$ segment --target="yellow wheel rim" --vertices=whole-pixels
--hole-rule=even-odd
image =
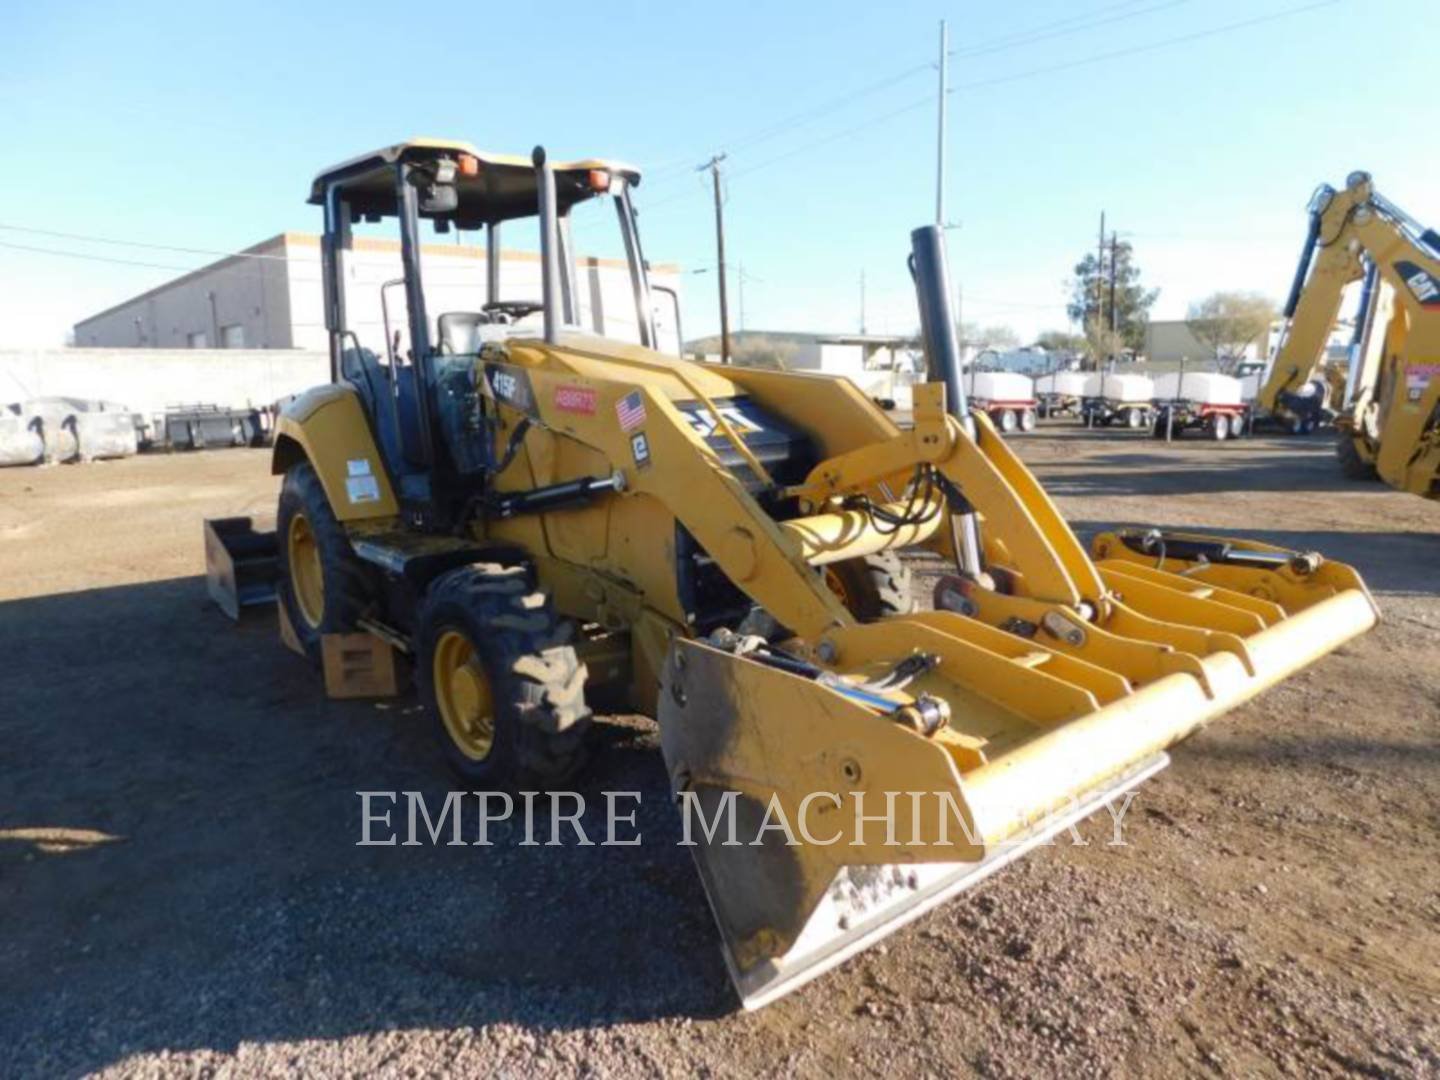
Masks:
[[[312,530],[304,514],[297,512],[291,520],[288,532],[288,558],[292,590],[301,616],[312,629],[319,629],[324,617],[324,583],[319,548]]]
[[[469,638],[458,630],[446,630],[436,643],[432,664],[432,677],[437,705],[447,732],[454,745],[468,758],[479,762],[488,757],[494,744],[495,726],[493,699],[489,680]]]

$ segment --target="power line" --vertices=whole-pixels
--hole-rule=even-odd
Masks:
[[[917,74],[934,69],[931,63],[923,63],[911,67],[902,72],[803,113],[797,115],[747,139],[728,144],[725,149],[729,152],[735,152],[768,140],[797,126],[836,111],[845,105],[876,93],[907,80]]]
[[[232,252],[209,249],[184,247],[131,240],[123,240],[92,235],[71,233],[10,224],[0,223],[1,230],[86,242],[100,243],[128,247],[191,254],[259,260],[290,261],[287,256],[244,251]]]
[[[1090,56],[1062,63],[953,86],[952,91],[977,89],[1051,74],[1117,58],[1203,39],[1335,5],[1342,0],[1319,0],[1313,3],[1167,39]],[[930,104],[936,99],[931,93],[924,98],[841,131],[804,144],[744,169],[731,173],[729,178],[731,182],[790,158]],[[649,204],[645,210],[651,211],[682,199],[693,197],[694,193],[682,192]]]
[[[1189,3],[1192,0],[1170,0],[1136,11],[1125,11],[1143,0],[1125,1],[1013,34],[959,51],[950,51],[948,55],[963,58],[992,54],[1042,41],[1107,25]],[[921,63],[794,115],[770,127],[759,130],[753,134],[721,143],[721,151],[733,154],[837,111],[846,105],[889,88],[921,73],[935,69],[933,63]],[[686,160],[676,158],[648,171],[648,178],[663,185],[683,176],[691,167]],[[1093,18],[1098,15],[1109,15],[1105,18]],[[1107,14],[1119,10],[1120,14]]]
[[[818,147],[832,142],[930,104],[936,99],[934,93],[900,108],[875,117],[846,129],[800,145],[783,153],[761,161],[745,169],[727,175],[727,186],[736,180]],[[701,188],[694,191],[680,192],[648,204],[643,209],[644,214],[653,214],[658,208],[691,198],[702,192]]]
[[[732,181],[812,149],[846,137],[857,132],[931,104],[935,101],[936,95],[931,93],[918,100],[843,130],[802,145],[731,174]]]
[[[89,253],[73,252],[0,241],[0,248],[15,250],[48,255],[68,257],[76,259],[187,273],[197,268],[179,266],[97,255]]]
[[[1094,29],[1183,5],[1192,0],[1168,0],[1137,11],[1126,11],[1103,18],[1095,19],[1090,16],[1123,8],[1134,7],[1137,0],[1131,0],[1126,3],[1104,8],[1085,16],[1079,16],[1047,25],[1036,30],[968,48],[955,54],[957,58],[968,58],[987,55]]]
[[[849,104],[887,89],[921,73],[932,69],[933,65],[927,62],[915,65],[793,115],[770,126],[721,144],[720,152],[729,154],[762,143],[788,131],[830,114]],[[676,163],[658,168],[650,175],[665,177],[673,173],[677,178],[693,166],[679,163],[677,158]]]
[[[1319,0],[1317,2],[1204,30],[1062,63],[958,85],[954,89],[965,90],[978,89],[1069,70],[1074,68],[1211,37],[1236,30],[1270,22],[1337,4],[1343,0]]]
[[[1057,20],[1024,30],[1017,30],[977,44],[972,48],[983,49],[996,45],[1012,42],[1027,36],[1066,26],[1118,10],[1134,7],[1145,0],[1120,0],[1122,1],[1070,15]],[[961,50],[954,55],[965,56],[968,50]]]
[[[86,261],[161,270],[184,274],[203,272],[214,269],[213,265],[187,266],[154,262],[0,241],[0,248]],[[475,262],[474,274],[463,273],[463,267],[454,266],[444,267],[432,265],[424,275],[427,286],[453,287],[468,286],[478,279],[484,265],[479,260],[466,260]],[[351,282],[357,285],[381,285],[390,279],[394,274],[379,267],[357,266],[359,274]],[[313,258],[291,258],[275,256],[267,257],[279,259],[292,267],[319,269],[319,254]],[[322,280],[319,276],[297,275],[292,268],[289,274],[289,281],[309,284],[318,283]],[[257,270],[238,270],[234,272],[249,280],[263,280],[264,274],[262,267]],[[445,277],[447,271],[462,271],[459,276]],[[122,244],[129,242],[117,240],[112,242]],[[443,254],[435,257],[448,258]]]

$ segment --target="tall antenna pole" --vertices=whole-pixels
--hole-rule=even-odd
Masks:
[[[719,154],[712,157],[709,162],[699,168],[701,172],[708,168],[712,172],[716,228],[717,256],[717,270],[719,294],[719,308],[721,332],[721,362],[728,365],[731,358],[728,315],[722,196],[720,165],[727,155]]]
[[[945,20],[940,20],[938,121],[937,144],[936,224],[943,229],[946,223],[945,212],[945,190],[947,95],[948,32]]]
[[[866,287],[865,272],[862,268],[860,275],[860,324],[859,328],[862,335],[866,333]]]

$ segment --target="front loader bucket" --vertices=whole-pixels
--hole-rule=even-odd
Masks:
[[[259,530],[250,516],[204,520],[207,591],[218,607],[233,620],[239,620],[244,607],[275,602],[278,573],[278,540],[274,530]]]
[[[1010,595],[1000,611],[973,593],[965,614],[944,609],[838,629],[818,648],[676,641],[666,666],[659,712],[662,748],[694,856],[719,927],[727,964],[746,1008],[764,1005],[854,954],[1108,803],[1120,814],[1127,791],[1167,764],[1166,750],[1207,722],[1373,626],[1378,614],[1358,575],[1348,567],[1291,552],[1200,537],[1167,537],[1163,554],[1148,538],[1111,534],[1096,540],[1097,568],[1109,590],[1100,610],[1084,612]]]

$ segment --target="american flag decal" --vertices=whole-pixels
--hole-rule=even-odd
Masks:
[[[629,431],[643,424],[646,419],[646,413],[641,392],[637,390],[629,394],[617,402],[616,409],[618,419],[622,430]]]

